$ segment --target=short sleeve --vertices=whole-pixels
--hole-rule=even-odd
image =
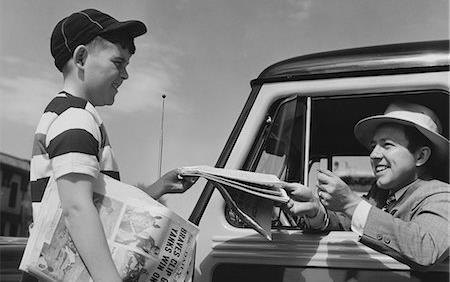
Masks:
[[[46,140],[46,147],[52,167],[53,175],[56,179],[64,175],[71,173],[79,173],[89,175],[93,177],[97,177],[99,170],[99,162],[98,158],[101,139],[101,135],[99,127],[94,118],[88,111],[78,108],[69,108],[58,116],[49,128]]]

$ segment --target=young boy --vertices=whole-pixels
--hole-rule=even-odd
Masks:
[[[93,199],[93,181],[101,172],[119,180],[119,172],[103,122],[96,110],[96,106],[112,105],[121,83],[128,78],[127,67],[131,56],[135,51],[134,38],[146,33],[146,27],[141,21],[127,21],[121,22],[106,14],[94,9],[87,9],[73,14],[63,19],[55,26],[51,38],[51,51],[56,66],[63,76],[63,89],[47,106],[36,130],[31,165],[30,178],[33,201],[40,201],[51,176],[56,180],[66,224],[74,243],[94,281],[121,281],[112,259]],[[194,183],[196,179],[192,178],[179,179],[177,170],[172,170],[156,182],[143,190],[155,199],[166,193],[182,193]],[[34,203],[33,208],[37,211],[38,204]]]

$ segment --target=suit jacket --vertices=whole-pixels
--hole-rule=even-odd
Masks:
[[[432,265],[448,258],[449,254],[449,223],[450,201],[450,185],[437,180],[418,180],[410,185],[391,207],[387,213],[381,209],[387,199],[387,191],[374,187],[369,192],[365,199],[372,205],[360,241],[364,244],[380,252],[391,256],[417,270],[423,270]],[[329,212],[330,218],[330,224],[327,230],[349,230],[351,221],[336,213]]]

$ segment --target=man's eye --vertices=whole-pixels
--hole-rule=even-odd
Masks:
[[[394,146],[394,144],[390,142],[388,142],[384,143],[384,146],[382,147],[386,148],[390,148]]]

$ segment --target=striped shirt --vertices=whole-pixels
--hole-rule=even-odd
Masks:
[[[106,174],[118,180],[120,179],[118,167],[102,120],[92,104],[81,98],[73,96],[65,92],[60,92],[47,106],[40,120],[35,133],[30,170],[30,177],[32,202],[40,202],[50,177],[58,178],[70,173],[77,173],[86,174],[96,178],[99,172]]]

